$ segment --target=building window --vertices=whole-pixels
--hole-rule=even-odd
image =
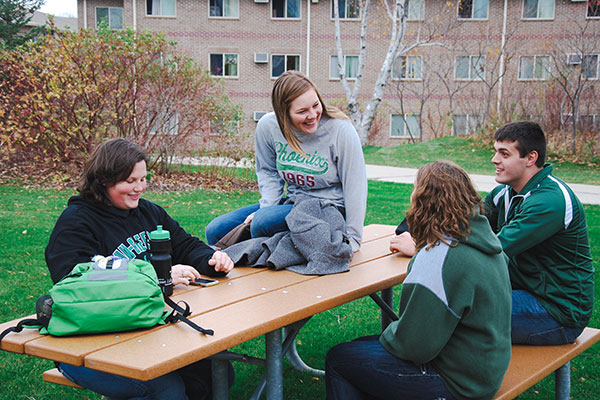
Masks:
[[[178,116],[177,112],[171,111],[165,111],[157,113],[155,112],[149,116],[151,125],[150,128],[150,134],[163,134],[174,135],[178,133]]]
[[[458,5],[458,19],[488,19],[489,2],[488,0],[459,0]]]
[[[419,115],[397,114],[391,114],[391,131],[390,136],[394,138],[420,138],[421,134],[419,124]]]
[[[523,18],[528,19],[553,19],[554,17],[555,0],[523,0]]]
[[[218,17],[239,18],[239,4],[238,0],[210,0],[209,4],[211,17]]]
[[[228,121],[218,117],[213,120],[209,121],[209,135],[224,135],[235,134],[239,133],[239,123],[236,121]]]
[[[392,71],[392,79],[411,80],[422,80],[422,56],[401,56],[397,57],[394,63]]]
[[[550,56],[533,55],[535,56],[522,56],[520,59],[518,80],[546,80],[549,78],[550,60]]]
[[[108,28],[118,30],[123,28],[123,8],[109,7],[96,7],[96,29],[98,29],[100,25],[105,24]]]
[[[460,80],[483,80],[485,76],[485,57],[472,55],[473,56],[462,56],[456,57],[455,62],[455,79]]]
[[[482,119],[480,115],[474,115],[464,114],[462,115],[454,115],[453,120],[453,136],[464,135],[474,133],[480,129],[481,125]]]
[[[272,55],[271,60],[272,67],[271,70],[271,77],[276,78],[280,76],[284,72],[288,70],[293,70],[300,71],[300,55]]]
[[[300,18],[300,0],[272,0],[272,14],[273,18]]]
[[[579,119],[579,123],[582,130],[587,131],[598,130],[600,127],[600,115],[596,114],[589,114],[585,115],[580,115]]]
[[[223,54],[219,53],[217,54],[210,54],[210,67],[211,75],[215,76],[226,77],[238,77],[238,54]]]
[[[582,58],[582,70],[583,76],[587,79],[598,79],[599,74],[598,73],[598,55],[584,55]]]
[[[587,5],[587,17],[590,18],[599,18],[600,16],[600,0],[588,0]]]
[[[175,0],[146,0],[146,15],[151,16],[168,16],[175,17]]]
[[[343,64],[345,71],[345,77],[348,79],[356,79],[358,72],[358,55],[348,55],[344,56],[344,60]],[[340,79],[340,73],[338,67],[338,57],[332,54],[330,61],[330,79]]]
[[[425,0],[406,0],[405,8],[407,3],[407,19],[410,21],[420,21],[424,20],[424,12]]]
[[[338,11],[340,19],[360,19],[360,0],[338,0]],[[331,17],[335,19],[334,8],[334,2],[335,1],[331,0]]]

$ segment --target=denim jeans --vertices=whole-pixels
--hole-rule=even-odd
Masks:
[[[328,351],[326,358],[326,391],[328,400],[383,399],[454,399],[445,386],[439,375],[430,364],[418,365],[410,361],[400,359],[394,356],[382,347],[378,340],[378,336],[367,336],[345,343],[338,344]]]
[[[112,399],[149,400],[208,400],[212,398],[211,387],[211,369],[210,360],[206,359],[189,365],[178,370],[148,381],[142,381],[90,369],[83,367],[78,367],[62,363],[58,366],[65,377],[89,390],[99,393]],[[229,384],[233,384],[233,368],[229,364]]]
[[[519,290],[512,290],[511,342],[515,344],[542,345],[558,345],[572,343],[582,332],[584,328],[572,328],[563,326],[553,318],[535,297],[527,291]]]
[[[234,228],[244,222],[248,215],[255,213],[250,226],[251,237],[267,237],[288,229],[285,218],[289,213],[294,205],[290,204],[283,204],[259,208],[259,204],[253,204],[220,216],[212,220],[206,227],[206,237],[208,245],[213,245]]]

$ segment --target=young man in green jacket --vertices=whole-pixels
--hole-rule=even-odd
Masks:
[[[496,167],[496,181],[500,184],[485,197],[486,216],[501,242],[504,251],[509,258],[509,270],[513,296],[511,335],[513,343],[540,345],[564,344],[574,341],[589,322],[593,308],[593,269],[583,205],[566,184],[552,175],[552,165],[545,164],[546,142],[541,126],[532,122],[514,122],[503,126],[495,133],[494,156],[491,161]]]

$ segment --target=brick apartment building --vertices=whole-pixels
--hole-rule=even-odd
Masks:
[[[527,117],[548,124],[552,120],[564,125],[571,117],[571,112],[553,78],[578,67],[588,88],[578,113],[580,122],[596,127],[600,124],[600,103],[594,93],[600,73],[600,0],[408,0],[405,44],[409,45],[433,32],[436,36],[425,46],[417,47],[399,57],[396,61],[369,138],[369,144],[388,146],[400,144],[410,139],[425,140],[441,136],[469,133],[498,116],[503,120]],[[298,69],[311,77],[327,102],[343,106],[344,91],[337,72],[337,54],[332,0],[78,0],[79,27],[94,28],[104,19],[114,30],[129,27],[139,30],[163,32],[183,52],[225,80],[226,89],[231,99],[242,106],[245,117],[239,129],[246,133],[253,133],[257,119],[270,109],[270,91],[274,79],[287,69]],[[388,22],[382,3],[374,1],[371,5],[367,34],[366,68],[361,85],[360,103],[365,103],[370,97],[390,39]],[[356,72],[360,41],[360,0],[339,0],[343,49],[347,76],[352,77]]]

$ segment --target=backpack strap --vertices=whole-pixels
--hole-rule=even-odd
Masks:
[[[193,322],[187,318],[191,313],[189,305],[185,301],[181,301],[176,303],[167,296],[165,294],[164,298],[166,304],[170,306],[173,310],[165,319],[165,323],[173,323],[179,321],[183,322],[203,334],[208,335],[214,335],[214,331],[211,329],[206,329],[201,327]],[[185,306],[185,310],[178,304],[182,302]]]
[[[16,333],[20,332],[25,328],[33,328],[38,329],[44,326],[47,326],[48,322],[41,319],[35,318],[37,319],[24,319],[18,322],[16,326],[10,327],[3,331],[0,335],[0,341],[7,335],[11,332],[16,332]]]
[[[0,342],[9,332],[21,332],[25,328],[36,329],[47,328],[51,317],[52,300],[49,295],[43,295],[36,302],[36,318],[24,319],[18,322],[16,326],[8,328],[0,334]]]

